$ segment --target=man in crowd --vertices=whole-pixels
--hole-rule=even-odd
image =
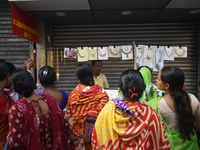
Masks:
[[[102,61],[100,60],[93,60],[92,62],[92,66],[94,75],[93,79],[94,77],[95,84],[99,84],[101,86],[105,89],[108,89],[109,87],[109,85],[106,77],[102,72],[101,74],[102,65]]]

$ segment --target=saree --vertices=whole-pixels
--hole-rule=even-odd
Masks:
[[[127,149],[131,149],[150,150],[155,149],[166,150],[170,150],[169,140],[168,140],[164,126],[159,116],[153,109],[142,102],[124,101],[120,101],[119,99],[115,99],[107,103],[100,113],[93,129],[92,140],[92,147],[94,150],[101,149],[110,149],[114,150]],[[123,109],[119,108],[123,105]],[[116,104],[116,100],[118,101]],[[122,105],[119,107],[118,105]]]
[[[8,100],[7,100],[0,96],[0,150],[3,150],[6,143],[6,138],[8,134],[9,130],[8,121],[8,117],[9,111],[11,107],[14,103],[14,102],[10,96],[8,96]]]
[[[107,102],[108,102],[109,98],[106,92],[102,92],[102,87],[98,85],[90,86],[85,86],[80,84],[69,94],[68,103],[68,111],[66,111],[66,116],[68,117],[69,123],[71,127],[73,134],[79,137],[79,141],[78,139],[76,147],[77,149],[81,149],[85,146],[84,141],[84,134],[83,136],[84,126],[85,120],[87,116],[91,116],[95,118],[97,118],[98,115],[101,110]]]
[[[16,102],[16,103],[11,109],[11,111],[9,115],[9,122],[14,123],[9,126],[9,130],[11,134],[9,134],[8,138],[8,142],[9,146],[22,149],[25,150],[39,150],[43,149],[60,150],[70,150],[71,146],[69,142],[69,138],[70,130],[68,123],[66,119],[64,119],[64,115],[62,111],[59,107],[57,102],[54,97],[53,97],[49,95],[44,95],[39,99],[46,101],[47,104],[49,108],[49,114],[46,114],[51,117],[51,120],[49,124],[46,120],[46,122],[40,122],[39,116],[36,112],[35,107],[34,109],[33,104],[24,98],[23,98]],[[41,137],[41,130],[40,125],[41,125],[44,124],[47,126],[51,126],[48,132],[47,130],[46,133],[45,138]],[[44,145],[42,143],[44,142],[40,142],[44,139],[46,139],[46,140],[48,144]],[[16,130],[17,128],[22,131],[19,134]],[[20,120],[22,120],[21,117],[23,117],[23,121],[21,124]],[[23,140],[19,139],[23,137]],[[51,134],[48,135],[49,131]],[[15,113],[13,112],[18,111]]]
[[[140,101],[146,102],[150,101],[155,98],[162,96],[162,91],[158,89],[156,85],[152,84],[152,75],[151,71],[147,68],[146,67],[142,67],[139,71],[142,75],[144,80],[144,82],[146,86],[146,88],[144,92],[143,93],[142,98],[141,96]]]
[[[181,137],[180,132],[179,130],[170,130],[167,125],[161,114],[160,114],[158,106],[159,106],[159,101],[161,97],[158,98],[155,98],[155,99],[146,103],[148,105],[151,107],[158,113],[162,120],[164,124],[166,131],[170,144],[171,149],[182,150],[198,150],[200,149],[198,145],[198,141],[196,133],[194,129],[193,130],[194,134],[190,134],[191,140],[185,139],[185,140]]]

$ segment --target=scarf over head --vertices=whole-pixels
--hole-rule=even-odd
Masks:
[[[150,70],[146,67],[142,67],[139,71],[142,75],[144,80],[144,82],[146,86],[146,88],[144,92],[143,93],[142,98],[141,96],[140,101],[142,101],[146,102],[158,97],[162,96],[162,91],[157,88],[158,87],[153,84],[152,83],[152,74]]]

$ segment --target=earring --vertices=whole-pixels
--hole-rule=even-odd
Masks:
[[[167,87],[165,87],[165,90],[167,90]]]

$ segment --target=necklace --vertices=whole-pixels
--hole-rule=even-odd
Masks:
[[[170,57],[170,55],[171,57],[174,52],[174,47],[172,50],[170,54],[168,56],[168,52],[167,52],[169,49],[165,47],[165,50],[166,56]]]
[[[72,58],[75,57],[76,53],[75,49],[71,50],[67,49],[65,52],[65,54],[68,58]]]
[[[92,48],[90,52],[90,49],[88,50],[90,55],[93,57],[96,55],[97,51],[96,47],[95,50],[93,47],[93,50]],[[91,53],[91,51],[92,51],[92,52]]]
[[[118,55],[120,52],[120,48],[113,48],[115,52],[112,51],[112,48],[110,48],[110,52],[114,55]],[[117,52],[117,50],[118,50],[118,51]]]
[[[78,49],[77,48],[78,54],[81,58],[84,58],[86,55],[88,51],[88,49],[86,47],[85,54],[83,56],[81,55]],[[83,50],[85,49],[81,49],[79,50]]]
[[[181,56],[183,56],[184,55],[186,50],[182,48],[176,48],[175,51],[176,55]],[[182,50],[184,52],[180,53],[176,52],[179,50]]]
[[[100,48],[98,48],[99,52],[99,55],[102,57],[106,56],[107,48],[107,46],[104,54],[101,54],[100,50],[103,50]]]
[[[137,54],[141,53],[139,54],[141,55],[137,56],[137,64],[136,62],[137,68],[140,66],[139,64],[143,55],[143,51],[145,51],[139,47],[138,48],[138,52],[137,50],[138,53]]]
[[[125,51],[123,49],[121,49],[123,53],[126,54],[126,58],[128,58],[128,55],[132,52],[132,49],[130,48],[130,51],[129,51],[129,47],[127,47],[125,48]],[[125,52],[126,51],[126,52]],[[128,51],[128,52],[127,52]]]
[[[151,51],[151,56],[149,55],[149,51],[152,50],[149,46],[148,49],[148,55],[145,55],[147,56],[143,59],[147,60],[151,60],[152,58],[152,53]]]
[[[159,64],[161,61],[163,53],[162,53],[161,49],[157,49],[155,52],[155,68],[158,70],[160,70],[160,65]],[[158,50],[159,59],[157,63],[157,54],[156,56],[157,52]]]

